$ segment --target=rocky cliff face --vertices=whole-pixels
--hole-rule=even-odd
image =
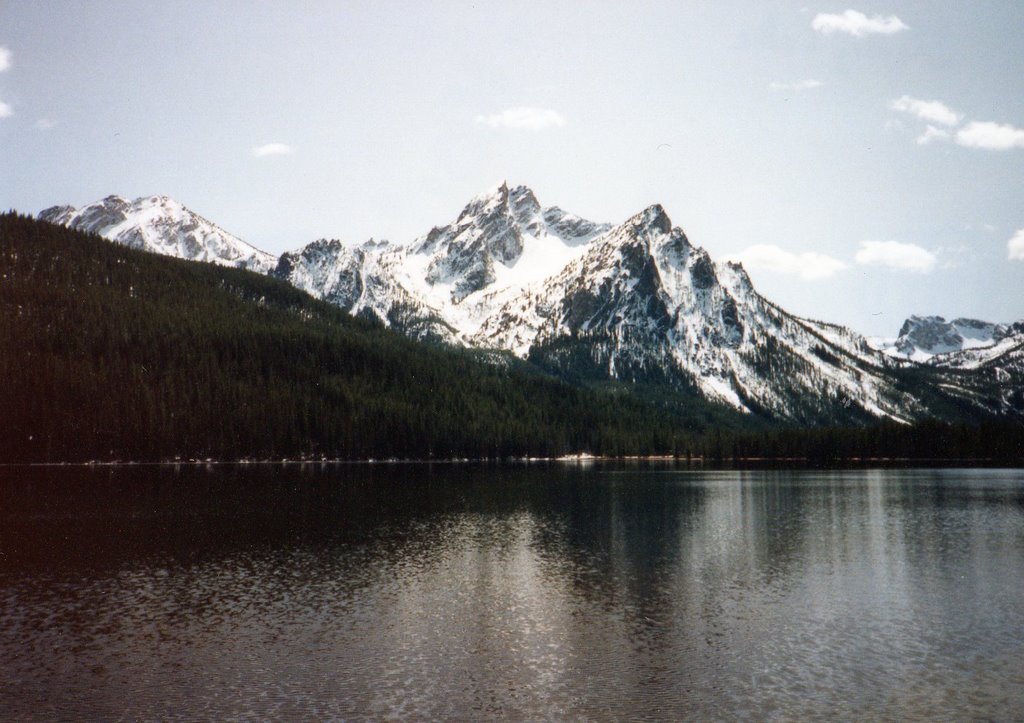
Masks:
[[[913,398],[897,390],[888,375],[886,359],[869,348],[861,337],[847,330],[798,319],[759,296],[740,265],[715,263],[704,250],[691,244],[682,230],[673,226],[663,207],[652,206],[595,240],[586,253],[525,297],[512,298],[484,322],[472,341],[477,345],[507,348],[557,370],[631,381],[650,381],[697,388],[704,396],[745,411],[755,411],[796,420],[880,417],[911,418],[919,407]]]
[[[879,340],[876,346],[890,355],[924,363],[934,357],[970,349],[989,347],[999,342],[1012,332],[1012,325],[992,323],[975,319],[959,318],[948,321],[940,316],[919,316],[913,315],[905,321],[895,339]]]
[[[272,274],[351,313],[372,316],[416,338],[510,352],[569,378],[649,383],[696,391],[710,399],[743,411],[806,423],[851,422],[880,418],[909,421],[958,409],[1024,413],[1019,390],[1024,384],[1024,325],[998,325],[972,320],[911,317],[896,339],[873,348],[861,335],[840,326],[797,318],[759,295],[741,265],[716,263],[703,248],[694,245],[660,205],[651,206],[616,226],[592,222],[553,206],[544,208],[529,188],[502,185],[469,201],[456,219],[405,245],[371,240],[355,247],[324,238],[276,259],[245,244],[168,198],[151,197],[130,202],[116,195],[81,209],[54,206],[39,217],[100,234],[117,242],[173,256],[233,265]],[[910,360],[932,360],[924,372]]]

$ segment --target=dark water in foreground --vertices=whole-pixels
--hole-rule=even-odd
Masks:
[[[259,717],[538,718],[1018,718],[1024,714],[1024,470],[706,472],[620,466],[491,468],[409,466],[385,467],[0,470],[0,718],[192,718]]]

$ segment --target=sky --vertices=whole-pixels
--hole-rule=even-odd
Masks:
[[[897,1],[535,2],[63,2],[0,0],[0,207],[33,213],[55,204],[83,205],[109,195],[168,195],[259,248],[279,254],[325,236],[356,244],[372,237],[405,243],[454,218],[469,199],[503,181],[532,187],[540,201],[594,220],[618,223],[654,202],[716,259],[741,259],[761,293],[798,315],[845,324],[864,334],[894,336],[910,313],[1007,322],[1024,316],[1024,2],[901,2]]]

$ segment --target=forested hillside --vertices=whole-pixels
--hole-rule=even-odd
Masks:
[[[623,390],[582,388],[555,379],[514,358],[423,345],[313,299],[284,282],[244,271],[168,258],[128,249],[85,234],[11,213],[0,216],[0,402],[4,431],[0,438],[0,461],[167,460],[177,458],[413,458],[500,457],[525,455],[689,453],[704,429],[748,429],[753,421],[696,398],[646,399]]]
[[[1024,428],[1019,421],[993,419],[961,424],[926,422],[912,427],[884,424],[844,428],[802,428],[745,415],[710,404],[687,390],[561,380],[511,356],[422,344],[315,299],[284,282],[249,272],[135,251],[86,234],[11,213],[0,216],[0,462],[77,462],[90,460],[259,459],[503,458],[517,456],[674,454],[719,459],[754,457],[801,459],[827,464],[854,458],[983,459],[1019,464],[1024,457]]]

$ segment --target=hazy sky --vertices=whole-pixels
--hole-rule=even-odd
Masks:
[[[866,333],[892,335],[909,313],[973,316],[1000,322],[1024,317],[1024,2],[677,2],[162,2],[0,2],[0,206],[33,213],[58,202],[80,205],[113,193],[130,197],[166,193],[258,247],[277,253],[325,236],[356,243],[371,236],[405,242],[454,217],[468,199],[503,180],[532,187],[540,200],[595,220],[617,222],[655,202],[716,258],[741,257],[760,291],[797,314],[844,323]]]

